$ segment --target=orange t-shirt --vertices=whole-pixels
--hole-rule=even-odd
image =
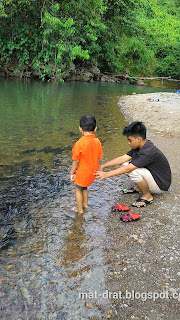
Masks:
[[[103,156],[101,144],[100,139],[96,138],[94,134],[90,134],[82,137],[76,142],[72,150],[72,159],[75,160],[79,160],[78,168],[77,169],[74,182],[78,185],[82,187],[87,187],[94,181],[95,177],[95,171],[98,170],[99,166],[99,159]]]

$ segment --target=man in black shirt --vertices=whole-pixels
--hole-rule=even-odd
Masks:
[[[128,153],[124,155],[114,159],[102,165],[96,173],[97,178],[100,180],[110,177],[123,174],[127,174],[135,184],[135,187],[128,189],[123,190],[124,193],[129,193],[140,192],[142,193],[141,197],[136,200],[132,205],[138,207],[143,207],[148,204],[153,203],[153,198],[152,193],[161,193],[168,190],[170,186],[171,182],[171,170],[167,159],[163,153],[149,140],[146,139],[146,129],[145,125],[141,122],[135,121],[128,126],[123,129],[123,135],[127,136],[128,142],[132,149]],[[122,165],[117,169],[106,172],[102,172],[106,168],[112,167],[118,165]]]

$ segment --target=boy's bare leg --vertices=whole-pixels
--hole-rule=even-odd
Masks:
[[[83,207],[86,208],[88,207],[88,189],[82,191],[83,195]]]
[[[142,193],[142,194],[141,198],[149,201],[153,200],[153,197],[150,192],[149,189],[148,185],[145,179],[144,178],[141,182],[137,183],[136,182],[137,187]],[[135,201],[134,204],[138,205],[142,205],[145,203]]]
[[[83,191],[78,188],[75,188],[76,201],[79,214],[83,214],[84,213],[83,206]]]

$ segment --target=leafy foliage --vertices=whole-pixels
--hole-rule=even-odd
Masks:
[[[1,64],[10,63],[17,74],[25,65],[35,69],[38,76],[43,79],[58,77],[63,82],[63,73],[67,71],[71,62],[81,65],[96,65],[103,70],[115,72],[122,72],[126,70],[133,75],[152,75],[180,77],[180,43],[179,39],[180,29],[180,10],[178,6],[178,0],[67,0],[6,0],[0,0],[0,58]]]

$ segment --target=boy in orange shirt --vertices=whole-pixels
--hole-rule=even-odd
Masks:
[[[75,182],[75,189],[76,201],[79,213],[82,214],[84,213],[84,208],[87,208],[88,200],[88,192],[87,187],[94,181],[95,177],[95,171],[97,171],[99,167],[99,160],[103,155],[102,150],[101,143],[99,139],[95,137],[95,133],[97,129],[96,124],[96,120],[94,116],[90,115],[85,115],[81,117],[79,129],[82,135],[82,136],[75,144],[72,150],[72,161],[73,159],[72,166],[70,172],[70,180]]]

